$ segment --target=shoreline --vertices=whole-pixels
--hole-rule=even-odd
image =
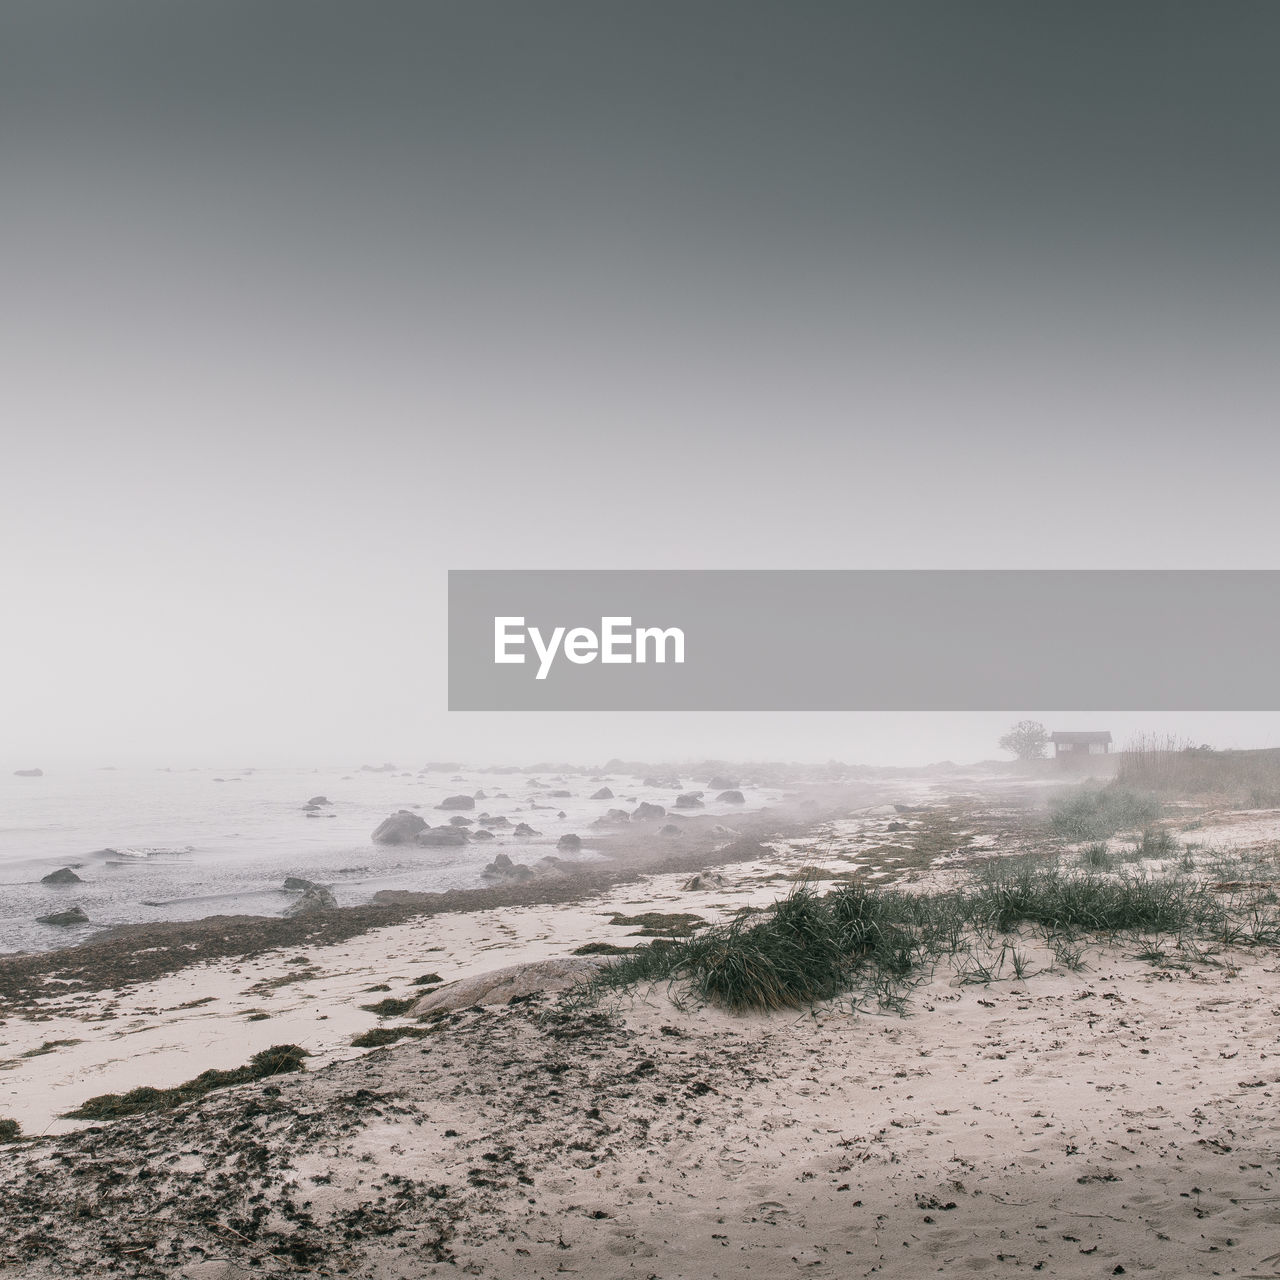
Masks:
[[[659,844],[653,832],[636,838],[615,834],[593,838],[587,847],[605,854],[560,875],[543,875],[521,884],[481,886],[436,892],[380,891],[370,902],[297,916],[215,915],[196,920],[118,925],[64,948],[0,954],[0,1018],[47,996],[52,985],[61,994],[116,989],[156,979],[208,961],[251,958],[280,948],[330,945],[421,917],[577,902],[648,876],[697,871],[706,866],[730,865],[761,856],[763,840],[803,839],[807,830],[841,815],[843,806],[802,818],[773,808],[743,815],[732,838],[726,840],[690,822],[688,832],[697,840]]]

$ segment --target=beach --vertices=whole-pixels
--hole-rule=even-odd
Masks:
[[[981,982],[952,962],[920,975],[902,1008],[846,997],[775,1013],[726,1011],[661,982],[583,1000],[555,991],[492,999],[466,982],[515,966],[607,963],[613,951],[766,908],[799,885],[881,884],[923,894],[962,883],[986,863],[1035,851],[1041,783],[955,778],[902,781],[806,818],[760,815],[748,835],[646,860],[621,855],[558,883],[390,899],[302,920],[189,922],[129,954],[156,959],[95,987],[88,947],[8,960],[0,1115],[19,1121],[25,1139],[8,1148],[0,1192],[15,1209],[3,1266],[15,1275],[276,1275],[733,1276],[756,1273],[911,1276],[996,1269],[1059,1276],[1280,1274],[1280,1196],[1274,1097],[1280,1086],[1279,981],[1275,948],[1220,946],[1144,959],[1133,939],[1091,939],[1070,966],[1032,938],[1019,975],[1006,966]],[[232,1070],[275,1045],[299,1046],[303,1068],[105,1123],[65,1117],[90,1099],[146,1086],[169,1090],[209,1069]],[[1165,825],[1218,857],[1274,861],[1280,810],[1177,813]],[[417,1017],[409,1003],[425,996],[435,1010]],[[206,954],[194,929],[222,939]]]

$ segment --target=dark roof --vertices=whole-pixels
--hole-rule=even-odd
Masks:
[[[1066,732],[1055,732],[1050,735],[1050,741],[1056,744],[1082,745],[1096,743],[1112,743],[1112,734],[1108,731],[1070,731]]]

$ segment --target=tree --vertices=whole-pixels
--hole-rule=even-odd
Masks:
[[[999,741],[1000,748],[1011,753],[1019,760],[1032,760],[1044,757],[1048,742],[1048,734],[1043,724],[1032,720],[1023,720],[1014,725]]]

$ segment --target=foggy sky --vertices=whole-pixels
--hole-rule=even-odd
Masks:
[[[0,722],[12,768],[54,759],[477,759],[688,755],[915,760],[986,755],[1005,718],[445,715],[446,568],[1273,567],[1280,260],[1280,9],[1259,3],[486,3],[25,3],[0,7],[0,241],[3,461],[0,471]],[[1177,718],[1128,717],[1229,746],[1276,741],[1280,717]]]

